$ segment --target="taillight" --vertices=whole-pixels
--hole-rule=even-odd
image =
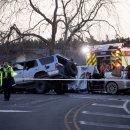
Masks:
[[[55,68],[59,70],[61,66],[60,64],[56,63]]]

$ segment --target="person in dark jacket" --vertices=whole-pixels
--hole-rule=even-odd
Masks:
[[[1,68],[3,75],[3,83],[2,87],[3,85],[4,95],[4,99],[5,101],[9,101],[11,92],[12,80],[14,76],[14,72],[12,67],[10,66],[8,62],[4,62],[3,67]]]

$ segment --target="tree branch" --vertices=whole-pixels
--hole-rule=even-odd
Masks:
[[[17,31],[16,32],[20,37],[21,38],[28,37],[26,36],[31,36],[36,37],[40,39],[45,43],[49,43],[50,42],[41,36],[34,33],[21,33],[21,32],[17,27],[15,24],[14,25],[10,27],[10,30],[8,34],[4,37],[2,38],[4,39],[8,38],[7,39],[8,42],[10,37],[11,37],[13,30]]]
[[[48,18],[47,18],[45,14],[41,12],[38,8],[33,5],[32,0],[29,0],[30,4],[30,5],[33,9],[33,10],[39,14],[43,17],[44,17],[44,18],[48,23],[52,24],[52,21]]]
[[[113,28],[116,33],[116,35],[118,35],[119,37],[119,35],[117,31],[113,25],[111,24],[106,20],[97,20],[99,19],[95,20],[97,19],[93,20],[94,21],[101,22],[105,22],[106,23]]]

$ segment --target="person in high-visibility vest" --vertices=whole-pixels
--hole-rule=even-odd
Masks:
[[[3,67],[1,68],[3,76],[3,83],[2,87],[3,85],[4,95],[4,99],[5,101],[9,101],[11,92],[12,80],[13,76],[14,78],[14,73],[13,69],[9,64],[8,62],[4,62]]]
[[[2,68],[2,65],[0,63],[0,88],[1,86],[0,90],[2,88],[3,82],[3,76],[1,68]]]

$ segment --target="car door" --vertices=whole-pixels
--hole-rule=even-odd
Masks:
[[[100,80],[102,78],[97,68],[98,67],[93,66],[94,68],[93,74],[92,78],[94,79],[98,79],[97,80],[97,81],[92,81],[91,84],[91,89],[96,91],[100,91],[104,90],[104,86],[105,82],[103,81],[98,81],[99,78]]]
[[[29,61],[25,63],[25,69],[24,69],[24,73],[23,72],[24,82],[31,82],[31,80],[29,80],[30,79],[34,78],[35,73],[38,72],[38,70],[39,68],[38,68],[38,65],[36,60]],[[28,80],[27,80],[28,79]]]
[[[24,65],[24,63],[16,63],[13,65],[14,73],[14,79],[16,84],[24,83],[23,82],[24,80],[23,79]]]
[[[40,62],[43,67],[44,71],[46,72],[50,72],[55,70],[56,64],[54,61],[54,57],[52,56],[48,57],[47,57],[39,59]]]

